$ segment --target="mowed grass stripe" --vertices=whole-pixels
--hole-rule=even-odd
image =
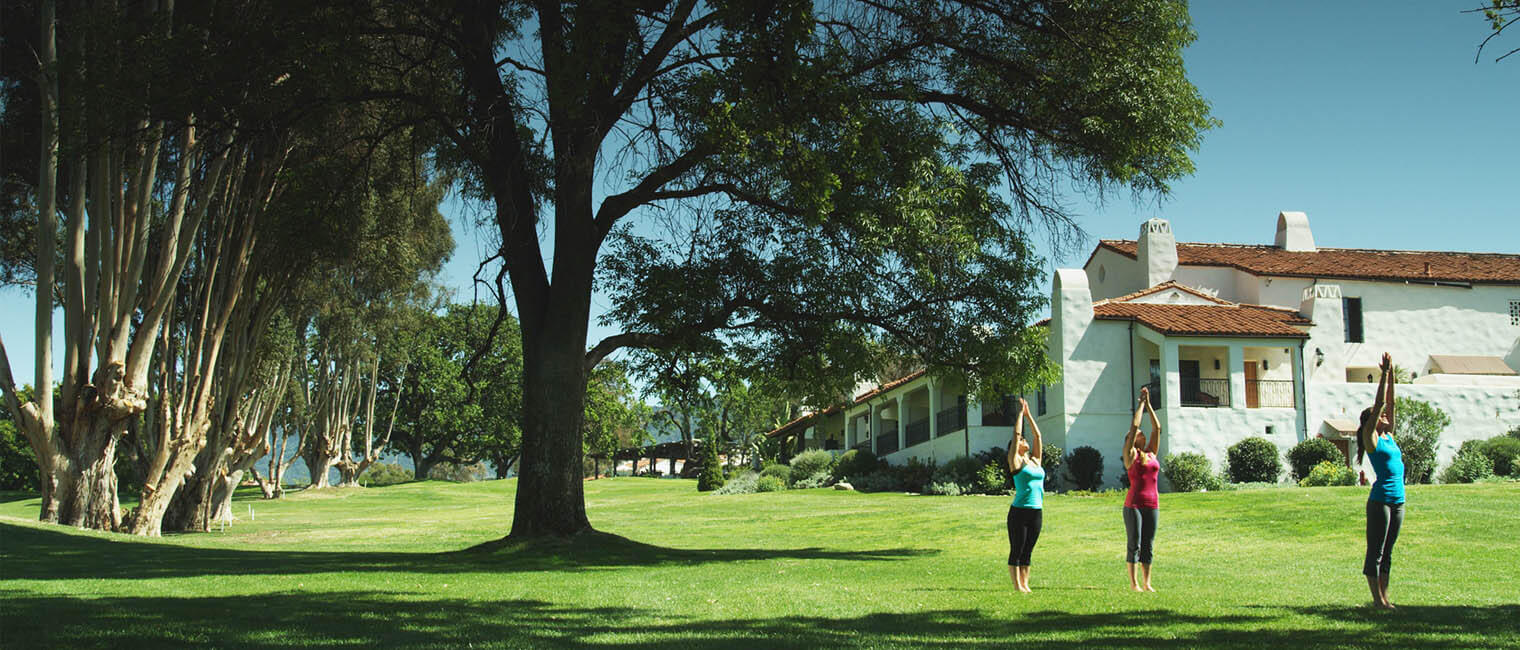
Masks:
[[[1005,497],[937,497],[814,490],[731,496],[698,494],[691,481],[619,478],[586,483],[588,512],[601,532],[564,545],[465,550],[498,539],[509,529],[515,485],[511,480],[459,485],[433,482],[293,495],[271,503],[243,493],[234,507],[241,520],[223,532],[141,540],[37,524],[35,499],[11,497],[0,505],[0,641],[7,647],[118,647],[156,643],[218,647],[698,647],[1055,647],[1079,643],[1118,647],[1374,647],[1520,647],[1520,483],[1414,487],[1394,566],[1395,613],[1370,611],[1361,570],[1364,490],[1359,488],[1271,489],[1163,496],[1153,595],[1126,591],[1120,498],[1049,495],[1029,596],[1013,593],[1006,574]]]

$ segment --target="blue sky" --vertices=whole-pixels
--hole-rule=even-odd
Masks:
[[[1174,184],[1172,194],[1159,202],[1114,195],[1103,206],[1076,199],[1079,221],[1092,238],[1135,238],[1142,221],[1155,216],[1170,219],[1179,241],[1271,243],[1279,210],[1306,211],[1319,246],[1520,253],[1520,127],[1520,55],[1496,64],[1492,58],[1520,44],[1520,34],[1503,40],[1475,64],[1476,47],[1486,35],[1486,24],[1479,15],[1461,13],[1481,0],[1365,2],[1242,2],[1216,0],[1192,4],[1197,41],[1185,52],[1189,75],[1224,125],[1208,134],[1195,158],[1197,174]],[[19,382],[30,383],[32,357],[31,301],[15,290],[0,290],[0,328]],[[455,220],[456,251],[442,278],[468,300],[470,277],[481,259],[479,239],[456,204],[445,209]],[[1082,265],[1093,241],[1074,254],[1049,261],[1050,268]],[[592,325],[591,342],[613,332]],[[606,300],[596,299],[593,314],[605,308]]]

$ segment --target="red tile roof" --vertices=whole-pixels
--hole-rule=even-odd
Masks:
[[[858,405],[925,375],[927,370],[921,369],[902,377],[883,384],[877,388],[857,396],[853,401],[850,406]],[[776,437],[812,420],[816,417],[830,415],[840,410],[839,406],[832,406],[820,412],[810,413],[799,417],[767,433],[767,437]]]
[[[1307,327],[1311,322],[1292,310],[1261,306],[1230,303],[1207,305],[1161,304],[1104,301],[1094,305],[1094,318],[1102,320],[1126,320],[1139,322],[1158,332],[1169,335],[1259,337],[1307,338],[1308,334],[1298,327]]]
[[[1314,277],[1394,281],[1449,282],[1481,284],[1520,284],[1520,255],[1514,254],[1383,250],[1334,248],[1318,248],[1316,252],[1291,252],[1269,245],[1251,245],[1179,242],[1176,250],[1181,265],[1218,266],[1237,268],[1257,275],[1287,277]],[[1136,240],[1102,240],[1097,248],[1107,248],[1131,258],[1136,258]]]
[[[1172,289],[1177,290],[1219,305],[1231,305],[1235,304],[1194,288],[1179,283],[1174,280],[1170,280],[1148,288],[1129,294],[1095,302],[1094,306],[1110,303],[1126,302]]]

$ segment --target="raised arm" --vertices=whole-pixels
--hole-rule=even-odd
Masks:
[[[1144,406],[1153,427],[1153,432],[1150,438],[1147,451],[1152,454],[1158,453],[1159,443],[1162,433],[1162,427],[1149,399],[1144,399]]]
[[[1025,460],[1017,455],[1017,443],[1022,437],[1022,431],[1023,421],[1022,417],[1015,417],[1014,434],[1008,446],[1007,453],[1007,461],[1010,473],[1016,473],[1021,470]]]
[[[1043,463],[1043,445],[1041,433],[1037,423],[1032,415],[1030,414],[1027,402],[1020,397],[1021,413],[1020,419],[1027,419],[1031,428],[1031,449],[1028,455],[1038,462]]]
[[[1130,426],[1125,435],[1121,456],[1124,468],[1128,469],[1134,458],[1134,438],[1136,433],[1140,428],[1145,406],[1149,400],[1148,388],[1142,388]]]
[[[1396,381],[1393,369],[1393,365],[1390,355],[1384,353],[1383,360],[1386,368],[1384,373],[1388,378],[1386,385],[1386,397],[1384,405],[1389,422],[1390,432],[1395,425],[1395,401],[1394,390]]]
[[[1366,451],[1375,447],[1375,438],[1376,422],[1383,410],[1385,394],[1391,373],[1387,371],[1389,355],[1384,353],[1381,367],[1385,370],[1381,374],[1373,405],[1371,409],[1371,416],[1360,423],[1357,434],[1358,446],[1358,464],[1361,464]]]

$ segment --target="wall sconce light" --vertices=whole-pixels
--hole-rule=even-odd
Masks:
[[[1221,364],[1219,359],[1214,359],[1213,363],[1214,367],[1215,370],[1219,370],[1221,368]]]
[[[1372,383],[1374,380],[1374,376],[1371,372],[1367,374],[1367,379],[1368,383]]]
[[[1319,348],[1315,348],[1315,363],[1316,367],[1321,366],[1324,362],[1325,357],[1324,352]]]
[[[1264,371],[1268,369],[1268,364],[1267,360],[1263,359],[1262,361],[1261,359],[1261,366]]]

